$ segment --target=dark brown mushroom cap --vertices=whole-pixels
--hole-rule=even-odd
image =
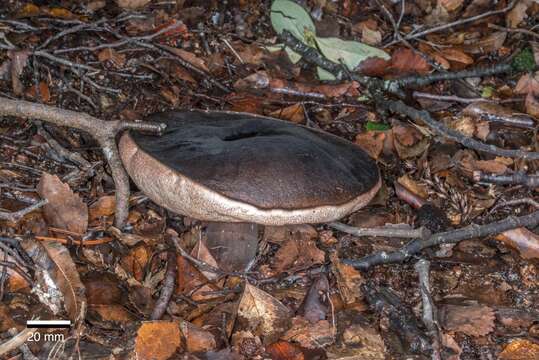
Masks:
[[[176,174],[210,191],[242,204],[249,205],[257,209],[271,211],[275,209],[286,211],[324,207],[347,206],[352,210],[350,203],[367,193],[370,200],[380,185],[379,171],[374,161],[362,150],[354,144],[327,133],[284,121],[249,114],[213,111],[175,111],[151,115],[147,120],[166,123],[167,129],[161,137],[137,133],[131,133],[123,136],[120,145],[123,160],[129,173],[143,191],[152,193],[158,191],[148,183],[160,176],[151,164],[151,158],[167,169],[167,173]],[[126,152],[133,153],[135,148],[145,160],[136,160],[136,166]]]

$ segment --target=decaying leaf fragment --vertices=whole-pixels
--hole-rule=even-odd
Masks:
[[[287,307],[285,306],[275,298],[267,293],[247,283],[238,306],[238,321],[242,324],[254,334],[261,337],[264,343],[270,343],[278,339],[281,334],[288,329],[290,321],[290,313]]]
[[[486,335],[494,330],[494,323],[495,317],[493,309],[487,306],[479,305],[471,305],[467,306],[457,305],[446,305],[443,307],[442,324],[443,328],[449,331],[454,331],[461,332],[468,335],[477,337]]]
[[[151,322],[144,322],[139,328],[135,342],[135,353],[138,359],[144,359],[165,360],[170,358],[181,346],[181,334],[177,323],[172,321],[153,321]]]
[[[41,197],[48,200],[48,204],[43,207],[45,217],[49,225],[83,235],[86,232],[88,224],[88,208],[81,198],[70,189],[69,185],[64,183],[55,175],[51,175],[44,172],[37,187],[37,190]]]
[[[525,259],[539,259],[539,236],[531,231],[525,228],[517,228],[515,229],[509,230],[502,233],[495,237],[497,241],[498,240],[515,249],[519,252],[521,257]]]

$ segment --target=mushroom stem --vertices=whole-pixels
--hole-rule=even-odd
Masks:
[[[87,132],[95,138],[102,148],[106,159],[111,169],[111,173],[115,183],[116,189],[116,203],[115,226],[121,229],[123,228],[127,219],[128,211],[128,203],[130,191],[129,186],[129,178],[121,162],[117,146],[115,141],[115,137],[119,132],[128,129],[148,131],[159,133],[164,129],[164,125],[145,122],[129,122],[117,120],[111,121],[105,121],[84,113],[77,112],[22,100],[13,100],[0,97],[0,116],[11,116],[20,117],[26,119],[37,119],[51,123],[60,126],[70,127]]]

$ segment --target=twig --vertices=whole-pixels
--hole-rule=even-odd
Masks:
[[[0,357],[8,353],[13,350],[17,349],[21,346],[25,344],[33,332],[34,330],[30,328],[25,328],[19,333],[0,345]]]
[[[330,227],[349,234],[360,237],[364,236],[383,237],[410,238],[417,238],[426,239],[432,234],[427,228],[422,227],[415,229],[405,229],[394,226],[390,226],[370,228],[359,228],[351,226],[338,222],[333,222],[326,224]]]
[[[430,262],[424,259],[420,259],[414,266],[419,278],[419,287],[422,299],[422,319],[427,329],[432,342],[432,349],[431,360],[441,360],[441,344],[440,329],[438,324],[436,308],[431,295],[429,280],[429,272]]]
[[[494,15],[503,14],[507,12],[513,8],[517,1],[513,0],[505,8],[498,10],[494,10],[490,11],[471,17],[462,19],[449,23],[428,29],[417,33],[409,34],[403,36],[403,40],[409,40],[424,36],[432,33],[441,31],[449,29],[453,27],[462,25],[482,19]],[[386,46],[391,46],[401,41],[399,39],[398,41],[394,41]]]
[[[162,317],[165,312],[173,293],[175,289],[175,283],[177,271],[177,257],[175,251],[167,251],[167,265],[166,270],[165,277],[159,298],[156,303],[151,315],[151,320],[158,320]]]
[[[466,103],[483,102],[498,103],[498,101],[482,98],[464,98],[457,96],[452,95],[450,96],[438,95],[427,93],[416,91],[412,94],[414,98],[422,98],[440,101],[455,102]]]
[[[524,185],[530,188],[535,188],[539,187],[539,175],[529,175],[525,173],[521,172],[517,172],[513,174],[509,175],[505,175],[487,174],[480,171],[473,171],[473,180],[477,182],[493,183],[507,185],[505,184],[516,185]]]
[[[432,118],[429,112],[416,109],[407,105],[401,101],[389,100],[379,104],[394,112],[405,115],[416,121],[424,122],[431,129],[437,134],[461,144],[466,147],[476,150],[500,156],[530,160],[535,160],[539,159],[539,152],[530,152],[519,150],[509,150],[500,148],[494,145],[489,145],[471,138],[467,137],[455,130],[449,128]]]
[[[344,259],[343,263],[351,265],[360,270],[366,270],[375,265],[401,262],[407,260],[415,254],[427,248],[443,244],[457,243],[463,240],[484,237],[501,233],[502,232],[520,227],[536,227],[539,223],[539,211],[532,212],[534,213],[519,217],[510,216],[502,220],[483,225],[473,224],[460,229],[443,232],[435,234],[426,240],[416,239],[411,241],[401,248],[393,252],[388,252],[382,251],[369,255],[357,260],[348,259]]]
[[[220,276],[225,274],[223,271],[210,265],[205,262],[195,258],[188,253],[188,252],[184,250],[182,246],[180,245],[178,237],[171,235],[170,237],[180,255],[188,260],[200,270],[214,273]]]
[[[506,206],[519,205],[526,204],[533,207],[537,210],[539,210],[539,203],[533,199],[531,198],[519,198],[521,199],[516,199],[505,201],[503,201],[497,204],[489,210],[488,214],[490,215],[491,214],[496,210],[502,207]]]
[[[507,32],[520,33],[531,36],[537,38],[539,38],[539,34],[529,30],[525,29],[515,28],[515,29],[503,27],[495,24],[489,23],[487,26],[494,29]]]
[[[25,208],[15,212],[8,212],[0,211],[0,219],[5,220],[7,220],[15,223],[17,222],[27,214],[33,211],[38,209],[49,202],[46,199],[38,202]]]
[[[416,86],[424,86],[439,81],[450,80],[454,80],[473,77],[478,77],[494,75],[504,73],[512,72],[512,65],[507,63],[487,67],[482,67],[454,72],[439,72],[423,76],[412,76],[386,81],[386,88],[388,89],[396,85],[404,87],[413,85]]]
[[[428,339],[420,329],[412,310],[407,307],[399,298],[395,293],[388,288],[382,287],[378,289],[368,285],[362,285],[361,288],[368,303],[378,312],[388,318],[389,322],[389,328],[393,330],[400,337],[404,339],[406,343],[410,344],[410,351],[414,353],[420,353],[427,354],[431,352],[431,347]]]
[[[14,263],[7,261],[0,261],[0,267],[6,267],[11,269],[18,274],[25,280],[26,280],[28,284],[32,286],[33,282],[29,275],[26,274],[19,266]]]
[[[164,125],[146,122],[104,121],[87,114],[53,107],[20,100],[12,100],[5,98],[0,98],[0,116],[12,116],[21,117],[27,119],[37,119],[52,123],[59,126],[63,126],[75,128],[86,132],[93,136],[101,146],[105,157],[110,167],[112,176],[116,187],[116,206],[115,221],[116,227],[121,228],[124,226],[128,215],[129,185],[129,178],[121,162],[117,146],[115,142],[115,136],[122,131],[127,129],[147,131],[155,133],[159,133],[164,130]]]

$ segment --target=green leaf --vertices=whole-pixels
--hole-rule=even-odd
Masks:
[[[316,42],[322,54],[328,59],[336,63],[344,63],[350,71],[354,71],[360,63],[369,58],[376,57],[386,60],[390,58],[388,54],[382,50],[376,48],[359,42],[342,40],[338,38],[316,38]]]
[[[296,38],[306,44],[309,44],[308,38],[312,37],[315,33],[315,26],[308,12],[304,8],[292,1],[288,0],[275,0],[272,5],[271,10],[271,19],[272,25],[275,31],[280,35],[285,30],[287,30]]]
[[[384,123],[380,123],[368,121],[366,124],[366,130],[369,131],[384,131],[390,129],[390,127],[389,125]]]
[[[483,98],[490,98],[493,96],[494,92],[494,88],[491,86],[485,86],[482,91],[481,96]]]
[[[511,65],[514,70],[518,72],[527,72],[534,71],[537,66],[533,52],[531,48],[527,47],[519,52],[512,60]]]
[[[302,56],[288,47],[286,47],[285,50],[290,60],[293,64],[295,64],[301,60]]]
[[[317,67],[317,73],[319,80],[325,81],[329,81],[336,80],[336,77],[331,73],[320,67]]]

